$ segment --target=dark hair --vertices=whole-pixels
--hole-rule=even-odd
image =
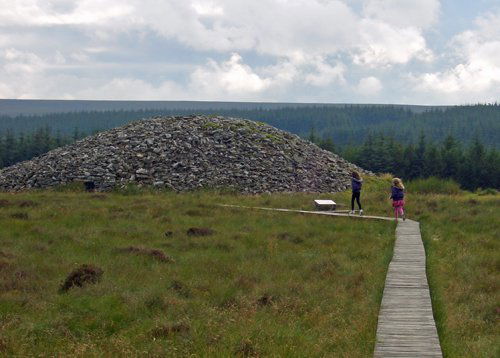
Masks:
[[[355,171],[352,171],[352,177],[358,180],[362,179],[361,178],[359,172]]]

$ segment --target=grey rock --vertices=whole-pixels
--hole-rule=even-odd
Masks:
[[[137,170],[136,171],[135,173],[137,174],[144,175],[149,173],[147,169],[141,168]]]
[[[83,139],[65,147],[56,149],[33,159],[0,170],[0,191],[14,191],[48,187],[79,180],[93,180],[98,190],[110,190],[114,187],[135,183],[140,186],[147,185],[169,188],[178,191],[193,190],[197,188],[233,188],[245,193],[289,192],[335,192],[349,187],[351,170],[357,170],[364,174],[372,174],[319,147],[294,135],[266,125],[247,120],[221,117],[186,116],[182,117],[156,117],[139,121]]]

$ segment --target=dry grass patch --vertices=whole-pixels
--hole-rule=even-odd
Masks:
[[[189,332],[190,328],[188,324],[184,323],[175,323],[177,324],[172,324],[162,325],[155,328],[151,331],[151,336],[158,339],[159,338],[167,338],[177,334],[185,334]]]

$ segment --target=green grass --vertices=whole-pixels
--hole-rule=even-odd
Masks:
[[[418,179],[411,181],[409,185],[410,185],[412,192],[420,194],[437,194],[456,195],[461,193],[462,191],[457,183],[450,179],[446,180],[433,177],[423,179]]]
[[[129,188],[126,193],[90,194],[65,190],[0,195],[0,241],[0,354],[50,356],[54,355],[97,356],[163,355],[176,356],[232,356],[236,355],[317,356],[331,355],[349,357],[372,356],[377,317],[387,266],[391,256],[394,238],[393,225],[381,222],[355,222],[345,219],[221,208],[212,204],[238,202],[248,205],[259,200],[281,206],[309,206],[315,196],[310,194],[249,196],[204,192],[186,194],[138,192]],[[59,289],[66,276],[81,264],[92,264],[104,270],[100,283],[59,293]],[[176,262],[161,262],[147,255],[140,255],[119,250],[130,246],[161,250]],[[198,237],[186,235],[191,226],[214,229],[214,235]],[[163,235],[171,230],[172,236]]]
[[[500,346],[498,342],[500,330],[500,229],[498,217],[500,206],[500,196],[494,191],[481,190],[476,193],[471,193],[459,190],[455,182],[431,178],[406,183],[406,212],[410,218],[421,222],[422,237],[426,248],[428,277],[436,322],[443,352],[446,357],[500,357]],[[366,214],[392,216],[393,212],[389,198],[391,177],[387,175],[380,178],[366,178],[361,197],[362,204]],[[309,208],[309,201],[296,202],[292,196],[286,200],[263,196],[253,198],[253,204],[257,206],[292,207],[304,209]],[[350,203],[350,193],[345,192],[332,195],[321,195],[317,197],[332,197],[339,203]]]
[[[442,195],[435,195],[426,197],[428,213],[423,213],[424,208],[416,209],[422,212],[422,227],[424,244],[427,252],[429,282],[441,343],[447,357],[500,357],[500,233],[498,217],[500,206],[500,200],[494,196],[480,196],[473,194],[465,194],[459,196],[449,197]]]
[[[476,194],[460,191],[455,183],[448,181],[440,181],[432,178],[407,183],[406,209],[409,217],[420,222],[427,259],[427,271],[436,322],[443,352],[445,357],[500,357],[500,347],[498,343],[500,332],[500,229],[498,217],[500,210],[500,198],[495,191],[480,191]],[[387,199],[390,186],[390,178],[386,175],[385,182],[368,180],[367,189],[362,197],[368,212],[383,215],[392,215],[390,203]],[[345,202],[348,195],[344,193],[340,195]]]
[[[349,204],[351,193],[240,196],[236,194],[204,191],[184,194],[160,193],[131,187],[118,193],[88,194],[70,188],[0,196],[0,355],[23,355],[128,356],[132,355],[173,356],[317,356],[370,357],[373,353],[377,318],[387,266],[391,258],[395,224],[391,223],[216,207],[220,203],[303,209],[311,209],[312,198],[332,198],[341,204]],[[499,357],[500,271],[498,213],[500,201],[496,193],[482,191],[475,194],[452,190],[453,183],[407,182],[407,216],[421,222],[435,317],[444,355],[448,357]],[[389,197],[390,177],[367,178],[361,195],[366,214],[393,215]],[[59,293],[59,287],[68,274],[81,264],[93,264],[105,271],[100,283]],[[119,251],[130,246],[161,250],[176,262],[160,262],[149,256]],[[214,229],[214,235],[199,237],[188,236],[186,232],[191,226]]]

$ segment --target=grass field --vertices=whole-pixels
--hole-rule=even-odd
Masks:
[[[377,317],[387,266],[391,258],[395,223],[221,208],[214,205],[220,203],[310,209],[313,198],[333,196],[308,194],[241,196],[228,193],[203,192],[182,194],[141,192],[130,189],[122,193],[91,194],[74,191],[44,191],[0,196],[0,355],[26,355],[125,356],[136,355],[165,356],[315,356],[370,357],[373,353]],[[408,185],[408,216],[422,222],[422,232],[428,258],[429,278],[438,329],[445,357],[498,356],[500,302],[499,287],[500,266],[497,217],[500,201],[496,195],[479,195],[462,192],[449,183],[418,182]],[[386,179],[368,179],[362,197],[366,214],[391,215]],[[99,282],[61,291],[61,287],[68,274],[83,264],[92,265],[103,272]],[[350,193],[333,194],[336,202],[348,204]]]
[[[455,183],[431,178],[407,184],[407,213],[409,217],[421,223],[422,236],[426,250],[428,277],[436,322],[444,357],[500,357],[500,274],[500,196],[493,190],[484,190],[474,193],[461,191]],[[368,179],[364,186],[362,202],[366,214],[389,216],[393,215],[389,200],[390,177],[386,176],[381,179]],[[257,206],[268,205],[277,207],[281,204],[271,198],[264,199],[256,197],[253,204]],[[350,193],[345,192],[332,195],[338,203],[349,203]],[[286,207],[300,206],[303,210],[308,207],[308,202],[297,203],[290,197]]]
[[[251,202],[257,198],[208,193],[176,194],[172,193],[131,195],[44,191],[14,195],[2,194],[0,213],[0,349],[3,354],[50,356],[54,354],[84,356],[110,355],[229,356],[313,356],[332,355],[350,357],[370,356],[373,350],[377,316],[387,265],[391,257],[394,227],[385,223],[353,223],[348,220],[218,208],[212,204],[235,201]],[[103,271],[100,282],[59,292],[67,275],[82,264],[94,265]],[[281,205],[311,203],[312,195],[272,195],[273,204]]]

